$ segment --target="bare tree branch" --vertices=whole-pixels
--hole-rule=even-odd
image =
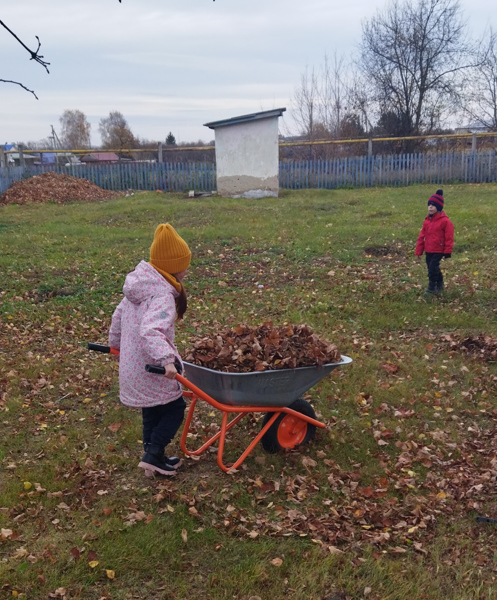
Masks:
[[[50,63],[44,60],[44,56],[39,53],[41,47],[41,43],[39,37],[35,35],[38,45],[36,50],[32,50],[0,19],[0,26],[7,30],[9,34],[13,36],[16,41],[30,54],[30,60],[33,60],[42,66],[49,73],[48,65],[50,65]],[[8,83],[12,83],[18,85],[35,96],[36,99],[38,99],[34,91],[28,88],[21,83],[15,81],[9,80],[0,79],[0,82]],[[118,1],[121,3],[121,0]]]
[[[0,19],[0,25],[6,29],[18,42],[22,46],[26,49],[31,56],[30,60],[33,60],[43,66],[48,74],[49,72],[48,66],[50,63],[43,60],[43,55],[40,55],[39,52],[41,45],[41,43],[38,36],[35,36],[38,43],[38,48],[34,51],[24,44],[20,38],[2,21]]]
[[[497,131],[497,32],[490,28],[485,34],[477,51],[477,60],[474,68],[469,71],[467,78],[461,87],[460,100],[463,111],[474,123],[491,131]]]
[[[7,83],[11,83],[17,85],[18,85],[27,91],[33,94],[36,99],[38,99],[38,98],[34,91],[28,88],[24,85],[22,83],[10,80],[0,79],[0,82]]]

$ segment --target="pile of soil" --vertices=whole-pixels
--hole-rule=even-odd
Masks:
[[[104,190],[86,179],[73,177],[66,174],[61,174],[49,171],[32,177],[28,179],[15,182],[0,198],[0,204],[23,204],[53,202],[60,204],[73,201],[80,201],[87,202],[114,198],[122,193]]]
[[[497,361],[497,339],[486,335],[483,333],[476,336],[472,336],[462,339],[455,339],[452,337],[449,342],[449,348],[453,351],[459,351],[473,357],[476,357],[484,361]]]
[[[294,325],[274,327],[270,321],[256,327],[242,325],[232,328],[226,328],[213,337],[195,337],[191,339],[191,348],[184,357],[187,362],[202,366],[218,371],[238,373],[313,366],[340,362],[341,356],[336,346],[330,342],[323,340],[306,325]]]

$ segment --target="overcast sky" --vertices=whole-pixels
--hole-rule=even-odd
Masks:
[[[121,0],[86,0],[82,2],[63,0],[3,0],[0,17],[29,47],[36,48],[36,34],[42,42],[41,53],[50,64],[49,76],[4,29],[0,27],[0,78],[19,81],[37,93],[38,100],[18,86],[0,83],[0,142],[34,141],[49,137],[51,124],[60,132],[59,117],[65,109],[78,109],[84,112],[92,125],[92,144],[99,144],[98,121],[116,109],[126,117],[134,134],[141,138],[163,141],[170,130],[179,142],[213,139],[213,132],[202,125],[207,122],[274,108],[288,107],[281,125],[285,132],[292,128],[290,112],[293,91],[307,65],[320,67],[325,53],[351,57],[361,37],[361,23],[387,4],[384,0],[209,0]],[[489,24],[497,30],[497,12],[494,0],[460,0],[472,37],[480,36]]]

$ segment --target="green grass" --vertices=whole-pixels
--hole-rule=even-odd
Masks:
[[[469,356],[448,342],[481,333],[497,338],[496,185],[444,185],[447,212],[456,226],[453,258],[443,263],[447,292],[430,302],[425,300],[426,267],[412,256],[432,187],[283,192],[280,198],[251,201],[146,193],[110,201],[60,206],[53,204],[0,207],[0,589],[3,596],[27,598],[144,599],[336,599],[411,600],[493,598],[497,593],[495,574],[497,555],[493,526],[475,523],[477,513],[497,517],[495,490],[496,364]],[[187,462],[174,481],[147,480],[136,466],[141,454],[140,414],[119,404],[116,363],[109,356],[88,354],[87,341],[105,342],[112,312],[120,299],[125,276],[147,254],[157,223],[170,221],[190,245],[194,257],[186,281],[190,308],[177,328],[178,348],[186,349],[190,336],[241,323],[306,323],[355,361],[310,389],[308,398],[327,425],[309,446],[283,455],[267,455],[258,446],[237,474],[222,474],[212,452]],[[226,461],[237,458],[261,426],[260,415],[247,417],[227,440]],[[193,424],[191,444],[197,445],[220,416],[204,406]]]

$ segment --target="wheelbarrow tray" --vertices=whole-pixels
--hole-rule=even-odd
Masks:
[[[184,361],[185,376],[188,380],[214,399],[221,403],[231,406],[264,406],[285,407],[290,405],[303,394],[336,368],[351,363],[353,359],[342,355],[340,363],[330,363],[320,366],[316,366],[243,373],[230,373],[217,371],[193,364]]]

